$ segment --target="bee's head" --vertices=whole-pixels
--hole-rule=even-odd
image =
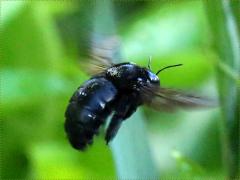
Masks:
[[[183,64],[178,64],[165,67],[157,71],[157,72],[155,75],[151,70],[151,65],[150,67],[151,61],[151,56],[150,56],[148,64],[148,68],[145,68],[147,78],[150,83],[154,84],[158,84],[160,83],[159,78],[157,75],[162,71],[165,69],[172,67],[180,66]]]
[[[158,76],[151,71],[152,70],[146,69],[146,74],[147,78],[150,82],[151,83],[155,84],[159,84],[159,80]]]

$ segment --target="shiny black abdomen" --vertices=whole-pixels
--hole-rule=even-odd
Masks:
[[[74,148],[83,150],[87,145],[87,144],[91,144],[93,140],[93,136],[98,133],[99,127],[104,123],[106,119],[111,113],[113,109],[114,105],[114,101],[117,94],[117,90],[113,84],[104,77],[95,77],[85,82],[82,86],[81,85],[73,95],[70,101],[65,114],[66,119],[65,124],[65,129],[67,133],[68,138]]]

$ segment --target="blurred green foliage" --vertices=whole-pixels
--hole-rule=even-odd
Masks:
[[[91,15],[93,10],[85,7],[96,5],[92,2],[78,1],[42,1],[37,2],[29,1],[1,1],[1,58],[2,62],[1,71],[1,117],[2,135],[1,139],[2,165],[1,179],[20,178],[46,178],[53,179],[80,178],[116,178],[116,169],[112,153],[103,140],[102,134],[96,138],[93,146],[83,153],[73,150],[67,141],[63,127],[65,109],[69,99],[75,89],[88,78],[81,68],[81,59],[79,54],[87,41],[86,36],[91,29]],[[182,63],[184,66],[160,73],[161,86],[187,90],[191,92],[203,94],[213,98],[217,97],[214,75],[214,68],[217,57],[211,47],[211,36],[204,5],[202,1],[185,1],[133,2],[117,1],[112,4],[115,11],[116,28],[122,41],[123,56],[126,61],[130,61],[146,66],[149,56],[153,56],[152,67],[154,72],[167,65]],[[221,159],[221,143],[219,133],[219,122],[222,118],[218,109],[187,112],[180,111],[172,113],[158,112],[145,108],[143,117],[147,124],[147,133],[152,155],[160,175],[164,177],[218,177],[224,175]],[[137,115],[132,117],[138,119]]]

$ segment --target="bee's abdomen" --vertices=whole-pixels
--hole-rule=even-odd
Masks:
[[[66,120],[65,123],[65,130],[67,134],[69,140],[72,146],[77,149],[83,150],[87,145],[87,144],[91,144],[93,140],[93,136],[98,133],[99,126],[104,123],[106,119],[110,114],[113,108],[113,103],[115,99],[117,92],[116,88],[114,86],[111,82],[107,80],[103,77],[96,77],[87,81],[81,86],[78,89],[74,94],[70,100],[69,104],[65,113]]]

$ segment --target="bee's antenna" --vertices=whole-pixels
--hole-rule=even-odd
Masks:
[[[175,65],[171,65],[163,68],[159,70],[156,74],[157,75],[162,71],[165,69],[178,66],[182,66],[184,64],[177,64]]]
[[[152,56],[149,56],[148,67],[149,70],[151,70],[151,66]]]

